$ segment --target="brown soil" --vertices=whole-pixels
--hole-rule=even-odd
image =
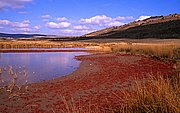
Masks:
[[[172,75],[172,63],[164,62],[152,59],[148,57],[138,55],[118,54],[110,53],[112,54],[100,54],[81,56],[76,56],[77,59],[82,61],[80,67],[75,71],[69,75],[56,79],[44,82],[28,85],[28,93],[15,95],[11,98],[8,98],[7,95],[3,94],[0,95],[0,112],[6,113],[16,112],[21,113],[28,113],[28,112],[32,113],[36,112],[49,113],[54,112],[59,113],[68,111],[68,105],[70,110],[73,108],[71,103],[73,103],[75,107],[84,107],[80,109],[85,109],[90,107],[101,107],[105,105],[114,105],[120,102],[113,93],[124,90],[129,90],[130,92],[133,88],[129,89],[130,84],[133,83],[132,78],[135,77],[147,77],[151,75],[155,76],[160,74],[165,76],[166,75]]]

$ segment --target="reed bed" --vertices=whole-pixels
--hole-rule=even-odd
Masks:
[[[75,42],[76,41],[72,42],[63,42],[59,41],[61,42],[44,41],[0,41],[0,48],[4,49],[17,48],[56,48],[71,47],[79,47],[94,46],[99,44],[94,43],[84,42],[77,42],[79,41]]]
[[[102,51],[111,52],[123,52],[131,54],[141,54],[159,58],[173,59],[177,59],[180,58],[180,42],[179,40],[171,42],[168,43],[167,41],[157,42],[150,41],[144,42],[139,43],[137,39],[137,42],[126,41],[114,42],[107,42],[101,43],[82,41],[61,42],[61,41],[54,42],[50,41],[43,40],[41,41],[0,41],[0,47],[1,49],[20,48],[56,48],[73,47],[77,47],[93,49]]]
[[[172,45],[156,44],[141,44],[143,45],[139,44],[127,44],[125,45],[116,45],[111,47],[112,52],[123,52],[133,54],[141,54],[159,58],[170,59],[176,59],[180,58],[180,44]]]
[[[138,80],[135,80],[135,92],[131,93],[129,93],[125,92],[124,95],[113,94],[119,98],[119,100],[124,100],[125,104],[117,106],[115,107],[113,112],[116,113],[120,113],[118,112],[125,113],[169,113],[179,113],[180,111],[180,74],[177,75],[172,77],[165,78],[161,76],[155,78],[153,77],[146,82],[146,84],[143,83]]]

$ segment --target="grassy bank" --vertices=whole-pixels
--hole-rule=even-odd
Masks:
[[[171,45],[155,44],[157,45],[151,44],[129,44],[125,45],[116,45],[111,47],[112,52],[123,52],[133,54],[141,54],[148,55],[153,57],[162,58],[167,59],[165,58],[172,59],[176,59],[180,58],[180,45],[176,44],[178,45]]]
[[[129,93],[125,92],[123,96],[121,95],[115,94],[119,99],[120,100],[124,100],[125,104],[118,106],[115,107],[117,108],[114,108],[113,112],[132,113],[134,112],[137,113],[179,113],[180,111],[180,87],[180,74],[177,75],[166,78],[165,78],[161,76],[156,78],[152,77],[152,79],[149,79],[146,84],[144,84],[138,80],[135,80],[135,87],[134,85],[135,90],[133,93]]]
[[[122,40],[114,39],[103,39],[95,40],[91,39],[93,40],[81,41],[66,42],[60,41],[49,41],[45,40],[39,41],[21,41],[23,40],[16,41],[10,40],[12,41],[0,41],[0,47],[1,49],[18,48],[54,48],[75,47],[86,48],[103,51],[110,52],[123,52],[133,54],[142,54],[151,56],[155,57],[160,58],[177,59],[180,58],[180,40],[176,39],[177,40],[149,40],[151,39],[145,40],[130,40],[126,39]]]

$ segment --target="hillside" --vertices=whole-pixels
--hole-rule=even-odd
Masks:
[[[122,25],[124,26],[118,26],[104,29],[97,31],[84,35],[86,37],[106,38],[108,37],[109,38],[146,38],[180,38],[180,14],[172,14],[174,15],[162,16],[158,16],[152,17],[142,20],[132,22],[128,24]]]

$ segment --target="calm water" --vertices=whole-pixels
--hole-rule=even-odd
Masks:
[[[80,52],[43,52],[41,53],[0,53],[0,67],[1,67],[3,71],[2,75],[5,80],[8,75],[10,66],[14,67],[13,68],[13,72],[19,73],[18,74],[19,82],[21,81],[22,83],[26,79],[28,80],[28,83],[33,83],[60,77],[64,75],[70,74],[78,68],[80,64],[80,61],[76,60],[75,57],[75,56],[82,55],[86,55],[90,53]],[[24,76],[25,78],[24,74],[25,72],[27,75],[25,79]]]

